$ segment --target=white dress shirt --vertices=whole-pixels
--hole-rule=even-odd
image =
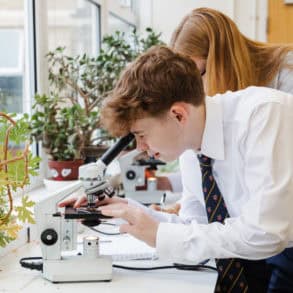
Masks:
[[[156,244],[157,252],[160,258],[198,262],[210,258],[224,258],[237,257],[249,259],[263,259],[278,253],[288,246],[293,246],[293,96],[276,90],[265,88],[250,87],[244,90],[236,92],[230,92],[210,98],[206,97],[206,104],[207,114],[201,152],[214,160],[213,169],[213,174],[225,201],[230,217],[225,220],[225,226],[217,222],[206,224],[205,208],[201,186],[201,174],[198,162],[195,164],[193,172],[184,169],[184,154],[182,158],[182,178],[190,182],[186,184],[186,189],[191,185],[189,207],[190,213],[194,211],[194,217],[184,218],[151,211],[160,221]]]
[[[268,87],[277,89],[286,92],[293,94],[293,51],[290,51],[285,57],[281,64],[280,68],[274,78],[267,86]],[[189,206],[188,201],[186,204],[186,199],[189,200],[190,190],[186,189],[185,184],[187,180],[181,177],[180,171],[174,174],[167,175],[171,184],[172,188],[174,192],[182,192],[182,198],[180,201],[181,205],[181,209],[186,206]],[[197,158],[193,151],[187,151],[182,160],[180,158],[180,167],[184,166],[184,168],[188,168],[190,171],[190,173],[193,173],[193,165]],[[189,209],[185,210],[182,210],[181,214],[189,218]],[[193,174],[185,174],[185,176],[189,177]],[[187,211],[187,215],[183,214]],[[192,189],[194,193],[194,189],[192,188]]]

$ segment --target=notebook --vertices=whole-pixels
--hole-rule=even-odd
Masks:
[[[128,234],[123,234],[121,235],[100,238],[100,254],[105,255],[111,255],[114,262],[115,261],[141,260],[147,260],[158,259],[155,252],[155,248],[150,247],[145,243],[135,238]]]

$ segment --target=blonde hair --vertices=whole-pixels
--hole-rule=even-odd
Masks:
[[[206,59],[206,93],[210,96],[230,90],[235,91],[251,85],[262,86],[267,86],[273,79],[279,70],[283,60],[287,53],[293,50],[292,46],[273,45],[254,41],[244,36],[239,30],[236,25],[229,17],[218,11],[207,8],[200,8],[194,10],[184,18],[173,33],[170,45],[175,51],[188,55],[190,57],[196,57]]]

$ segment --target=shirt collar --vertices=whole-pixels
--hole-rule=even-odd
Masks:
[[[210,97],[206,96],[206,117],[205,128],[204,130],[200,153],[201,153],[213,159],[220,160],[224,160],[225,157],[224,152],[223,124],[222,113],[222,109],[220,101],[217,97]]]

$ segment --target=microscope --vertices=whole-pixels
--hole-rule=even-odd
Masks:
[[[118,160],[120,165],[121,171],[121,177],[123,185],[123,189],[125,197],[133,199],[138,201],[146,205],[154,203],[159,203],[164,199],[166,195],[166,191],[157,189],[157,179],[155,175],[156,170],[158,165],[165,165],[165,163],[161,161],[148,156],[145,152],[141,152],[134,150],[122,156]]]
[[[111,197],[114,193],[114,191],[105,177],[106,168],[119,153],[134,139],[134,135],[130,133],[119,140],[96,162],[81,166],[79,170],[79,181],[70,185],[65,187],[39,202],[35,206],[35,214],[43,261],[43,277],[53,282],[107,281],[112,280],[112,260],[110,256],[104,256],[99,254],[99,244],[98,237],[90,236],[84,238],[83,243],[83,255],[76,254],[77,244],[77,221],[83,221],[83,224],[90,226],[96,226],[108,217],[102,215],[95,207],[95,202],[96,198],[103,199],[106,195]],[[58,203],[66,197],[77,192],[86,194],[88,201],[87,206],[79,208],[66,207],[63,214],[58,209]]]

